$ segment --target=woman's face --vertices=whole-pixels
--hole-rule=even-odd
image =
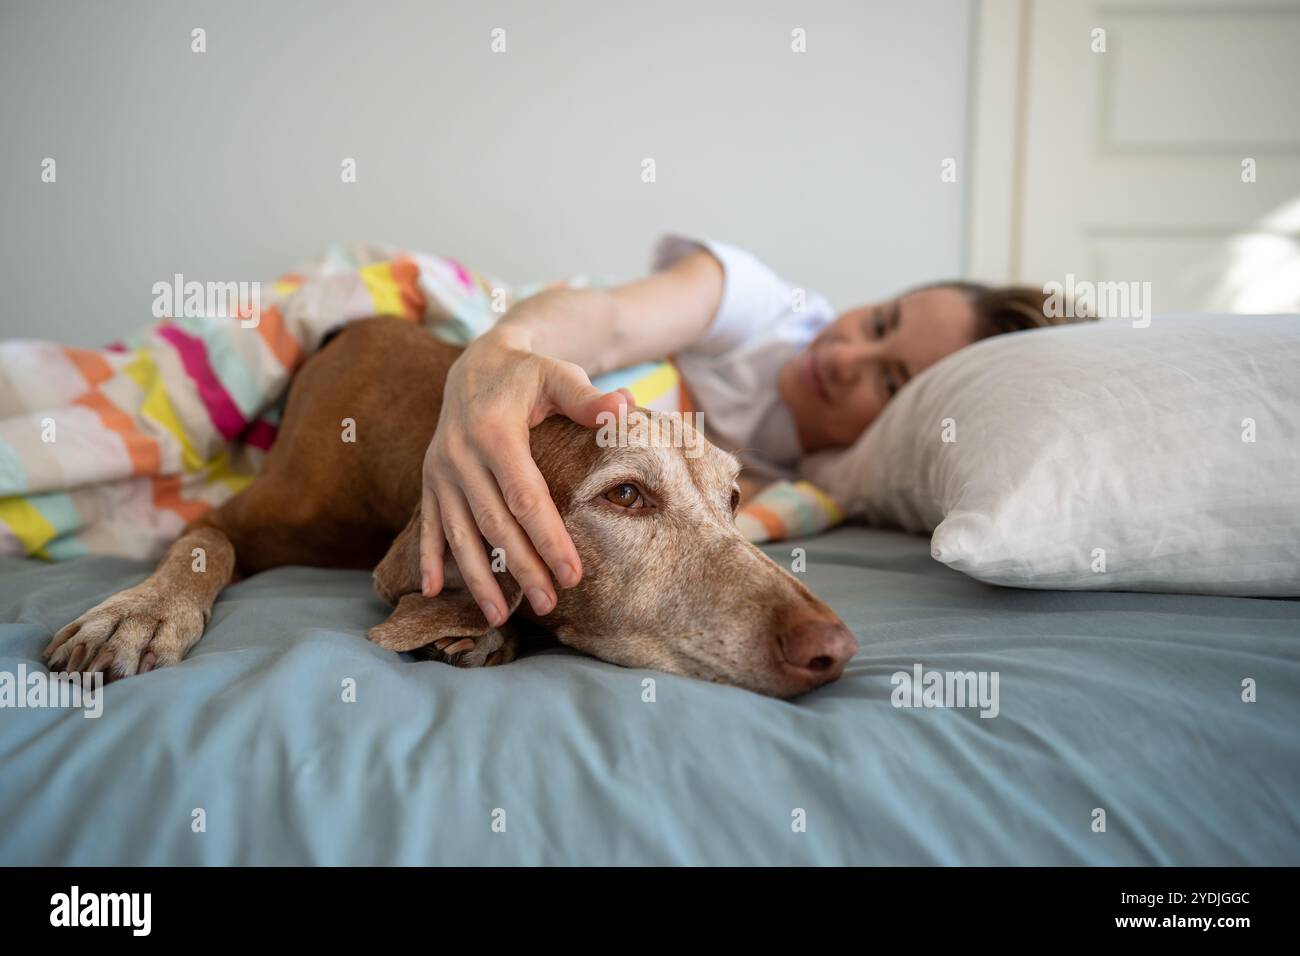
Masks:
[[[802,447],[806,451],[851,444],[876,418],[890,399],[908,380],[943,358],[975,340],[976,318],[966,293],[946,286],[921,290],[885,302],[858,307],[843,314],[821,332],[803,351],[791,359],[778,374],[778,393],[794,417]]]

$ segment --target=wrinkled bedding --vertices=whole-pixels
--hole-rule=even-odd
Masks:
[[[182,665],[110,685],[97,720],[72,710],[0,708],[0,864],[1300,864],[1300,602],[1219,597],[1011,590],[983,585],[930,559],[926,538],[853,527],[767,549],[789,567],[792,547],[806,549],[806,583],[841,614],[863,645],[841,681],[789,703],[684,678],[620,668],[555,647],[503,667],[471,672],[396,655],[365,642],[365,630],[386,615],[365,573],[285,567],[236,584],[218,600],[207,635]],[[84,557],[56,564],[0,559],[0,672],[33,667],[53,631],[107,595],[144,577],[149,566],[124,558]],[[922,668],[999,673],[998,716],[982,719],[974,708],[895,708],[893,674]],[[1255,681],[1256,702],[1241,699],[1245,679]],[[1105,810],[1105,832],[1095,832],[1096,809]],[[355,702],[344,701],[346,680],[355,681]],[[654,679],[654,702],[646,702],[645,678]]]

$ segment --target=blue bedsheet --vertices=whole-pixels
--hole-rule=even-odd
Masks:
[[[100,719],[65,710],[0,709],[0,864],[1298,864],[1300,858],[1300,602],[1188,596],[1015,591],[982,585],[930,560],[925,539],[848,527],[807,542],[809,586],[839,611],[863,645],[841,681],[791,703],[651,672],[624,670],[557,647],[493,670],[463,671],[390,653],[366,643],[363,633],[386,614],[365,573],[288,568],[255,577],[229,589],[217,603],[208,633],[183,665],[108,686]],[[7,559],[0,567],[0,672],[35,666],[52,632],[103,597],[144,577],[145,565],[92,557],[53,566]],[[997,671],[1000,712],[986,719],[973,709],[894,708],[893,674],[916,666],[939,671]],[[642,700],[646,676],[656,678],[656,701]],[[1257,702],[1241,699],[1246,678],[1256,681]],[[356,680],[356,702],[343,700],[347,678]],[[1097,808],[1105,811],[1106,830],[1093,832]],[[788,563],[791,543],[768,549]]]

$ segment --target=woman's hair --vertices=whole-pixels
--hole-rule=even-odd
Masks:
[[[1093,320],[1095,316],[1080,314],[1078,309],[1048,309],[1047,304],[1052,295],[1032,286],[991,286],[974,282],[953,280],[926,284],[910,291],[934,288],[952,288],[965,294],[972,305],[976,319],[976,340],[1006,333]],[[1067,318],[1062,312],[1069,313]]]

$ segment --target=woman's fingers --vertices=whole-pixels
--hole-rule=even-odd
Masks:
[[[581,562],[544,479],[533,460],[528,442],[528,433],[526,429],[515,441],[504,444],[495,451],[488,463],[500,496],[516,529],[520,527],[531,545],[530,552],[539,555],[561,587],[574,587],[581,579]],[[553,603],[554,597],[549,577],[540,584]],[[513,556],[508,555],[512,572],[514,572]]]
[[[436,495],[427,476],[422,488],[420,550],[421,580],[422,594],[426,597],[434,597],[441,591],[444,579],[443,558],[445,547],[441,517]]]
[[[543,388],[546,399],[563,414],[584,427],[593,428],[600,424],[598,417],[602,412],[617,413],[619,407],[629,403],[624,390],[604,393],[594,387],[584,371],[576,365],[557,361],[551,363],[546,372],[543,384]]]
[[[507,505],[492,473],[485,468],[464,485],[467,499],[479,529],[494,549],[500,549],[504,556],[505,568],[522,589],[534,611],[543,616],[554,608],[556,601],[550,573],[534,548],[528,534]],[[554,513],[554,507],[543,483],[543,497]],[[556,512],[555,519],[561,532],[565,530]],[[493,564],[495,570],[497,551],[493,551]]]
[[[554,409],[588,428],[600,425],[603,411],[613,414],[633,400],[626,390],[602,394],[577,364],[533,358],[530,375],[511,374],[511,387],[522,389],[513,401],[483,403],[482,399],[503,394],[488,387],[500,370],[476,350],[484,348],[481,340],[464,353],[453,367],[439,428],[428,453],[421,500],[420,555],[422,593],[432,598],[445,584],[445,550],[449,548],[468,587],[493,627],[503,622],[508,611],[481,538],[504,550],[508,572],[521,586],[536,614],[548,614],[556,604],[554,581],[569,588],[581,581],[582,564],[547,486],[531,455],[528,428]],[[457,369],[472,356],[479,357],[472,374],[457,375]],[[460,379],[477,382],[466,396]],[[464,411],[475,408],[473,427]]]
[[[491,626],[498,627],[506,621],[506,602],[493,575],[478,526],[464,496],[456,486],[442,481],[437,489],[438,504],[442,515],[444,537],[456,561],[460,575]]]

